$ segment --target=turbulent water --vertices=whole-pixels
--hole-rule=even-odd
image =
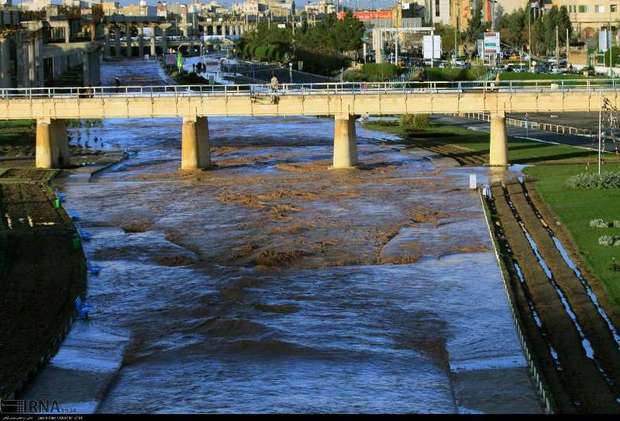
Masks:
[[[72,130],[72,142],[133,151],[131,158],[88,181],[74,176],[61,185],[67,196],[66,206],[79,214],[81,226],[93,235],[85,245],[90,262],[102,270],[89,278],[88,302],[92,307],[91,322],[110,331],[126,332],[131,338],[119,374],[97,409],[102,412],[466,412],[540,411],[516,336],[499,272],[476,196],[466,190],[467,174],[457,170],[441,171],[414,151],[405,152],[380,144],[388,135],[359,130],[361,161],[378,161],[375,167],[361,175],[304,171],[331,158],[333,124],[329,119],[299,118],[210,118],[209,128],[218,170],[195,177],[180,175],[180,120],[106,120],[102,126]],[[155,63],[136,61],[103,65],[104,84],[119,76],[124,84],[160,83],[163,76]],[[414,215],[405,228],[391,227],[406,206],[438,208],[440,223]],[[252,194],[277,184],[279,196],[298,198],[285,207],[264,208],[272,196]],[[384,260],[412,246],[417,256],[399,264],[384,264]],[[68,376],[63,382],[80,382]]]

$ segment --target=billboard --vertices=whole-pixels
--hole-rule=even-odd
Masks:
[[[423,38],[423,53],[424,59],[439,59],[441,56],[441,36],[437,35],[425,35]]]
[[[500,37],[500,32],[484,32],[484,54],[486,55],[497,54],[501,54]]]
[[[599,32],[599,38],[598,42],[599,46],[599,51],[603,52],[607,52],[608,50],[608,44],[609,38],[607,29],[601,29]]]

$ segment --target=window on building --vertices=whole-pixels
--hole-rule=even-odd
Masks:
[[[440,17],[440,0],[435,0],[435,15],[436,17]]]
[[[605,13],[605,6],[603,5],[595,5],[594,8],[595,13]]]
[[[615,4],[611,4],[610,7],[610,12],[614,12],[614,14],[617,10],[617,5]]]
[[[578,12],[581,13],[587,13],[588,6],[586,5],[579,5],[578,8]]]

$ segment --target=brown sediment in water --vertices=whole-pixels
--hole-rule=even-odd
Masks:
[[[253,265],[274,268],[298,267],[313,268],[330,266],[391,263],[408,264],[425,257],[435,257],[462,252],[488,251],[488,239],[460,239],[437,240],[432,248],[417,246],[425,239],[411,238],[401,244],[397,253],[383,254],[382,250],[405,228],[418,226],[433,227],[444,233],[442,224],[450,220],[466,221],[480,216],[480,212],[465,209],[475,206],[475,196],[455,187],[451,178],[434,168],[413,171],[401,162],[393,162],[393,151],[378,151],[364,159],[364,165],[354,170],[329,170],[330,161],[279,162],[274,171],[256,173],[243,168],[221,168],[214,171],[177,172],[137,175],[135,179],[152,181],[181,180],[187,183],[187,189],[178,189],[170,199],[163,196],[159,199],[161,210],[153,209],[148,218],[155,220],[170,200],[191,202],[202,208],[207,207],[216,213],[234,215],[235,234],[234,238],[220,238],[216,227],[193,239],[198,232],[181,233],[164,227],[167,239],[200,255],[202,261],[224,265]],[[125,227],[141,226],[140,217],[122,214]],[[238,150],[227,145],[219,158],[214,159],[215,164]],[[200,245],[206,241],[213,246],[201,250]],[[208,203],[198,201],[198,197],[210,197]],[[210,224],[208,212],[204,220]],[[156,221],[152,229],[158,230]]]

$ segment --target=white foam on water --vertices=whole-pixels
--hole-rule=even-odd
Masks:
[[[107,357],[104,355],[93,355],[93,351],[80,348],[73,348],[71,344],[61,348],[57,355],[53,358],[50,365],[53,367],[85,371],[100,372],[116,371],[120,366],[121,361],[113,356]]]
[[[469,408],[462,406],[458,406],[457,409],[459,414],[485,414],[485,412]]]
[[[521,354],[477,359],[473,360],[453,361],[450,362],[450,369],[454,372],[458,372],[480,370],[498,369],[515,368],[526,367],[527,365],[525,360]]]

